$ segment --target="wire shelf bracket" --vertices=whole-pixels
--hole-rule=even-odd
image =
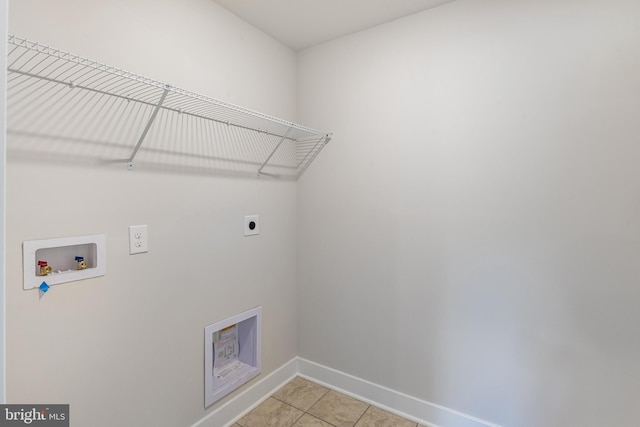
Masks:
[[[141,145],[153,123],[156,118],[159,111],[169,91],[169,85],[164,89],[163,93],[150,118],[130,156],[128,160],[128,170],[134,170],[134,165],[133,161]]]

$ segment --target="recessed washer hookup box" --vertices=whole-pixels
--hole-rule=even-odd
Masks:
[[[252,309],[206,327],[204,336],[205,354],[205,407],[209,406],[261,373],[261,341],[262,319],[262,305]]]
[[[80,236],[27,241],[23,242],[23,286],[25,290],[37,288],[44,282],[49,286],[102,276],[106,274],[106,261],[105,234],[96,235]]]

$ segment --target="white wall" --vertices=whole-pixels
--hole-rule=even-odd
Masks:
[[[640,3],[634,0],[596,1],[553,1],[461,0],[299,53],[299,121],[333,130],[335,138],[299,182],[299,356],[434,403],[508,427],[635,426],[640,395],[640,342],[637,338],[640,321],[640,168],[640,119]]]
[[[24,155],[25,148],[35,152],[43,141],[10,135],[8,143],[7,189],[7,401],[70,403],[73,426],[188,426],[205,416],[203,389],[203,327],[258,305],[263,305],[263,375],[272,371],[296,355],[297,280],[296,187],[294,182],[185,173],[168,170],[127,170],[125,164],[104,163],[82,146],[83,163],[66,161],[63,156]],[[9,32],[172,84],[290,120],[296,119],[296,66],[294,53],[208,0],[65,1],[19,0],[10,3]],[[45,295],[22,290],[22,242],[26,240],[101,233],[107,236],[107,275],[101,278],[55,286]],[[128,225],[148,224],[150,249],[148,254],[128,256]],[[249,239],[243,237],[243,216],[249,214],[261,215],[261,236]]]

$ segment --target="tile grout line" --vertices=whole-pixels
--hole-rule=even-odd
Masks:
[[[308,410],[304,410],[293,405],[278,398],[273,395],[269,397],[286,405],[298,410],[302,412],[302,415],[294,421],[290,427],[294,427],[297,422],[305,415],[308,415],[320,421],[333,427],[339,427],[315,415],[311,414]],[[309,409],[315,405],[319,401],[331,390],[329,388],[325,393],[312,404]],[[244,427],[239,424],[237,424],[241,427]]]
[[[354,427],[357,425],[364,416],[371,406],[370,404],[367,404],[367,408],[365,410],[361,415],[356,421],[353,426]]]
[[[305,411],[301,411],[302,413],[293,423],[290,427],[296,426],[294,425],[304,416],[306,412]],[[296,408],[294,406],[290,405],[289,406]],[[297,407],[296,409],[298,409]]]
[[[322,422],[329,425],[333,427],[338,427],[338,426],[314,415],[307,412],[305,412],[305,413],[314,418],[321,421]]]
[[[270,397],[281,402],[301,411],[305,412],[303,413],[308,413],[308,410],[305,410],[301,408],[299,408],[277,397],[275,397],[275,393],[274,395],[268,396]],[[322,396],[315,401],[314,402],[309,408],[310,409],[327,394],[330,390],[329,388]]]
[[[314,419],[320,421],[328,426],[335,427],[340,427],[310,412],[309,411],[332,391],[332,389],[320,385],[304,378],[298,376],[294,378],[300,378],[313,384],[318,385],[326,389],[322,395],[313,401],[313,402],[306,410],[299,408],[288,402],[282,399],[288,397],[283,395],[283,398],[275,397],[276,391],[266,398],[268,399],[272,399],[282,404],[302,413],[294,420],[292,424],[286,424],[290,427],[295,427],[305,415],[308,415]],[[358,399],[353,399],[359,402],[363,403],[367,406],[362,413],[350,427],[356,427],[362,420],[371,408],[376,406],[362,401]],[[234,423],[241,427],[247,427],[240,423],[241,420],[238,420]],[[419,423],[415,423],[413,427],[421,427]],[[334,390],[337,394],[343,394],[341,393]],[[291,383],[290,380],[287,384]]]

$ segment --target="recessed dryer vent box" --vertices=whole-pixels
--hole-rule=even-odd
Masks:
[[[38,288],[42,282],[46,282],[49,286],[74,281],[102,276],[106,273],[105,252],[105,235],[91,235],[89,236],[70,237],[27,241],[23,242],[23,285],[24,289]]]
[[[262,306],[250,310],[206,327],[204,336],[205,350],[205,407],[212,404],[258,375],[261,371],[261,344]]]

